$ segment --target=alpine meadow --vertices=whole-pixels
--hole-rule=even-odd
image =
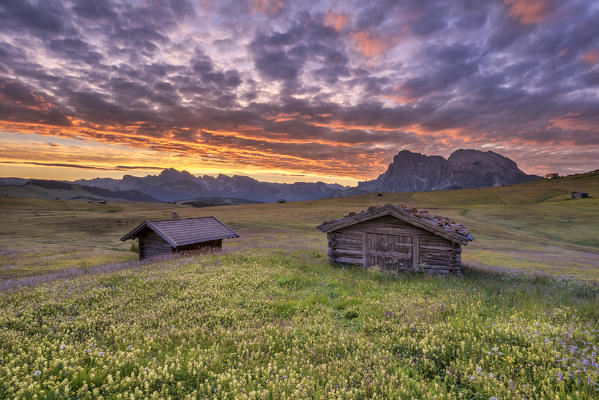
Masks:
[[[599,0],[0,0],[0,400],[599,400]]]
[[[599,398],[599,313],[597,233],[598,197],[570,200],[569,192],[583,184],[593,194],[599,192],[599,174],[585,174],[553,182],[545,180],[508,187],[432,192],[369,195],[315,201],[199,208],[152,203],[89,204],[85,202],[3,198],[2,287],[0,397],[50,399],[212,398],[217,399],[283,398],[578,399]],[[350,210],[388,203],[417,204],[454,217],[468,225],[477,239],[464,249],[465,267],[461,276],[444,277],[329,264],[326,258],[326,238],[314,227],[323,220]],[[222,253],[138,261],[130,245],[117,239],[143,217],[168,217],[173,208],[183,217],[215,215],[242,236],[227,243]]]

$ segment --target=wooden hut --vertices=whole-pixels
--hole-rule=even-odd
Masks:
[[[589,197],[587,192],[575,191],[571,193],[571,197],[574,199],[578,199],[587,198]]]
[[[557,173],[549,173],[544,176],[545,179],[559,179],[559,174]]]
[[[376,265],[384,269],[411,270],[444,273],[459,273],[461,269],[461,246],[474,239],[470,233],[464,226],[444,217],[431,215],[427,212],[400,206],[386,205],[378,207],[372,207],[360,213],[351,213],[340,219],[325,222],[317,228],[321,231],[327,233],[328,241],[328,256],[330,261],[335,262],[361,265],[365,267]]]
[[[119,240],[124,241],[137,238],[139,242],[139,259],[161,255],[165,255],[183,251],[199,251],[220,250],[222,246],[222,240],[228,238],[235,238],[240,237],[237,233],[216,218],[211,216],[210,217],[178,219],[175,212],[171,220],[146,220]]]

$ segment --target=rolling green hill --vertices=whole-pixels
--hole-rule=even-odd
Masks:
[[[136,260],[136,255],[130,251],[131,244],[118,241],[121,236],[144,220],[170,218],[170,210],[177,209],[182,217],[214,215],[240,233],[241,238],[225,242],[224,248],[228,250],[250,250],[256,248],[293,249],[326,253],[326,237],[314,228],[323,221],[371,206],[392,203],[427,208],[455,219],[470,228],[476,239],[464,249],[463,258],[466,263],[574,276],[586,279],[599,279],[599,174],[591,173],[563,178],[559,182],[544,180],[512,186],[448,191],[385,194],[381,197],[372,194],[314,201],[241,205],[207,208],[157,203],[128,203],[90,204],[83,202],[57,201],[0,197],[0,209],[6,222],[0,229],[0,278],[35,275],[72,268],[89,268],[99,264]],[[587,191],[591,198],[572,200],[568,194],[575,190]]]
[[[53,180],[44,180],[32,179],[21,185],[10,185],[0,186],[0,196],[20,198],[53,199],[51,200],[76,200],[99,201],[139,201],[154,202],[159,201],[148,195],[137,191],[130,190],[126,191],[115,191],[94,187]]]

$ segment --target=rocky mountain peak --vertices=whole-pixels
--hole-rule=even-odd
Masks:
[[[160,180],[171,180],[175,181],[188,180],[194,181],[197,179],[187,171],[179,171],[173,168],[169,168],[163,170],[158,176]]]
[[[486,151],[486,152],[470,149],[460,149],[453,152],[448,158],[448,162],[455,165],[460,164],[464,164],[468,165],[478,163],[484,163],[489,165],[493,164],[505,168],[518,168],[516,163],[512,160],[492,151]]]
[[[515,184],[535,179],[521,171],[513,161],[494,152],[467,149],[454,151],[448,159],[438,156],[430,156],[404,150],[395,155],[387,170],[375,180],[359,183],[357,188],[319,182],[297,182],[292,184],[264,182],[245,176],[238,175],[228,176],[220,173],[217,177],[207,176],[196,177],[186,171],[181,171],[171,168],[163,170],[159,175],[151,175],[144,177],[124,176],[122,180],[107,179],[82,180],[78,183],[113,190],[135,190],[163,201],[173,201],[206,198],[224,197],[257,201],[275,201],[279,199],[294,200],[309,200],[370,192],[398,192],[438,190]]]
[[[438,156],[429,156],[404,150],[400,151],[393,159],[386,172],[380,175],[377,179],[359,183],[358,187],[363,190],[372,191],[403,192],[410,191],[421,191],[496,186],[520,183],[538,178],[526,174],[520,170],[515,162],[499,154],[489,151],[485,152],[471,149],[460,149],[452,153],[448,159]]]

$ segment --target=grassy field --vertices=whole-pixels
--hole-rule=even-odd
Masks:
[[[2,198],[0,236],[2,285],[13,288],[0,294],[0,398],[21,399],[388,399],[599,399],[599,250],[599,177],[589,175],[552,182],[545,181],[511,187],[443,192],[372,195],[307,202],[199,208],[150,203],[93,203]],[[472,230],[477,240],[464,249],[463,257],[470,265],[460,277],[438,277],[415,274],[399,274],[328,264],[325,236],[314,228],[323,220],[384,203],[404,203],[454,217]],[[183,217],[215,215],[238,231],[242,238],[225,242],[224,253],[138,263],[129,243],[118,242],[120,237],[146,218],[168,218],[175,207]],[[52,279],[39,285],[17,288],[18,282],[57,275],[61,272],[75,271],[69,279]],[[569,190],[588,190],[591,199],[568,200]],[[98,265],[120,262],[121,268],[112,269]],[[544,274],[513,273],[516,269]]]
[[[341,216],[350,211],[358,211],[372,205],[399,203],[429,209],[436,213],[450,216],[469,227],[477,239],[462,252],[464,261],[471,264],[534,271],[599,281],[599,174],[587,174],[563,179],[558,182],[546,181],[507,187],[435,192],[384,194],[381,198],[375,194],[316,201],[201,208],[157,203],[118,203],[100,204],[72,201],[56,201],[0,197],[0,210],[3,223],[0,227],[0,280],[76,268],[87,269],[100,264],[131,261],[137,258],[130,250],[132,242],[122,243],[119,238],[145,219],[170,219],[170,211],[176,208],[182,217],[214,215],[240,233],[241,239],[225,241],[224,248],[231,250],[262,248],[307,250],[326,253],[326,237],[314,228],[324,220]],[[592,198],[575,200],[569,198],[569,191],[586,190]]]
[[[444,278],[404,274],[396,277],[376,270],[346,269],[328,264],[320,252],[255,250],[239,253],[168,260],[108,274],[82,276],[0,296],[0,398],[33,399],[287,399],[491,399],[599,399],[599,295],[594,287],[575,281],[488,274],[468,269],[462,278]]]

